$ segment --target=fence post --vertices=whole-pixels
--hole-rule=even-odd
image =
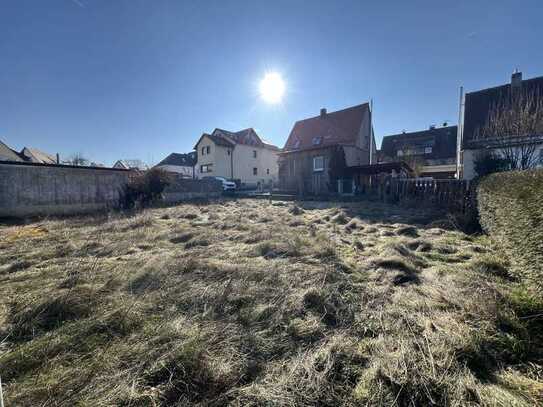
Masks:
[[[1,377],[0,378],[0,407],[4,407],[3,396],[2,386]]]

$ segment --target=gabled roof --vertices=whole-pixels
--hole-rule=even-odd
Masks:
[[[235,147],[236,144],[240,144],[275,150],[279,150],[278,148],[270,143],[266,142],[261,139],[253,128],[249,128],[234,132],[218,128],[216,128],[211,134],[203,133],[194,148],[196,149],[202,138],[206,136],[212,140],[215,144],[227,147]]]
[[[191,167],[195,166],[197,161],[197,157],[196,152],[185,153],[187,154],[176,153],[172,153],[165,158],[156,165],[157,167],[166,165],[179,166],[186,166]]]
[[[20,154],[13,150],[1,141],[0,142],[0,160],[9,161],[24,161],[20,155]]]
[[[298,121],[294,124],[283,150],[286,151],[310,149],[316,146],[326,146],[342,144],[355,145],[365,117],[369,117],[369,103],[359,105]]]
[[[21,150],[21,154],[26,162],[27,161],[38,163],[52,164],[56,164],[56,158],[49,154],[35,148],[24,147],[22,151]]]
[[[127,159],[123,160],[119,160],[114,164],[113,168],[128,169],[132,169],[141,170],[143,171],[148,169],[148,167],[142,160],[136,159]]]
[[[466,93],[465,97],[464,116],[464,124],[462,137],[463,143],[463,148],[469,148],[469,146],[474,140],[476,132],[485,125],[491,110],[494,106],[504,100],[511,98],[511,84],[509,84],[477,91]],[[543,76],[520,81],[521,91],[538,94],[543,98]]]
[[[448,127],[434,128],[421,131],[391,135],[383,137],[380,152],[380,157],[395,158],[399,149],[403,151],[407,149],[414,150],[417,148],[432,147],[432,152],[424,155],[424,158],[435,159],[454,158],[456,155],[457,133],[457,126],[446,126]]]

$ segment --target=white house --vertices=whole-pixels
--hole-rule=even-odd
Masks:
[[[511,83],[504,85],[472,92],[466,93],[461,104],[460,121],[458,128],[458,178],[470,180],[476,177],[475,164],[479,156],[483,153],[491,153],[496,156],[504,158],[504,151],[519,151],[529,145],[533,146],[533,156],[536,165],[543,166],[543,134],[529,134],[520,136],[500,138],[480,137],[481,131],[486,124],[492,111],[503,102],[512,100],[512,94],[527,95],[536,98],[543,98],[543,76],[530,79],[522,80],[522,72],[515,72],[511,78]]]
[[[185,178],[197,178],[197,171],[196,167],[197,161],[197,155],[195,151],[189,153],[185,154],[177,153],[172,153],[156,165],[154,168],[158,168],[168,172],[178,174]]]
[[[202,178],[206,176],[220,176],[228,179],[239,180],[243,186],[250,186],[267,185],[278,180],[278,155],[279,149],[275,146],[262,140],[252,128],[236,132],[232,132],[216,128],[211,134],[204,133],[196,144],[198,177]]]
[[[114,163],[113,168],[124,169],[141,171],[145,171],[148,170],[148,166],[141,160],[137,159],[122,159],[124,160],[119,160]]]

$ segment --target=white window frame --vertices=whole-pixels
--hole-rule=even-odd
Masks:
[[[325,164],[324,161],[324,156],[314,156],[313,159],[313,171],[316,172],[324,171]],[[317,163],[319,159],[322,161],[322,165],[321,166],[317,166]]]
[[[433,150],[432,146],[428,146],[424,148],[424,154],[431,154]]]
[[[212,165],[214,164],[204,164],[200,165],[200,173],[209,173],[213,171],[212,169]],[[205,171],[204,169],[205,167]]]

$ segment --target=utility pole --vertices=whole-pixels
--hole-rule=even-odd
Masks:
[[[369,144],[369,164],[372,165],[372,160],[373,140],[373,126],[372,122],[373,104],[373,100],[371,97],[370,102],[370,120],[369,127],[370,125],[369,132],[369,139],[370,137]]]
[[[462,146],[463,132],[463,127],[464,105],[464,91],[463,86],[460,86],[459,107],[458,123],[457,132],[457,140],[456,163],[456,179],[460,179],[463,172],[461,168],[462,154],[461,150]]]

